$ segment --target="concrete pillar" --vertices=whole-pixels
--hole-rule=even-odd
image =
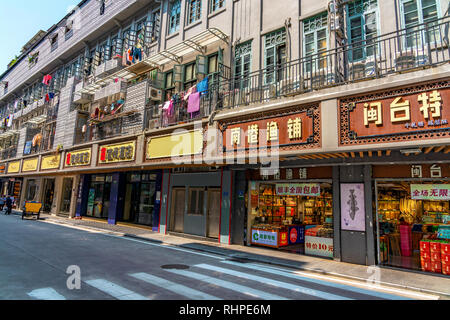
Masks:
[[[169,216],[168,218],[169,212],[170,187],[170,183],[171,175],[169,170],[163,170],[162,176],[161,199],[161,204],[159,222],[159,232],[162,234],[167,234],[168,230],[168,226]]]
[[[222,196],[221,208],[220,231],[220,237],[219,242],[222,244],[231,244],[230,223],[232,206],[231,205],[233,193],[233,172],[229,169],[223,169],[222,174]]]

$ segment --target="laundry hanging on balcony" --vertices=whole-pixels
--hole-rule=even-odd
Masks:
[[[14,115],[12,114],[10,114],[8,118],[7,127],[11,127],[13,122]]]
[[[194,93],[189,96],[188,109],[188,113],[192,114],[191,115],[191,119],[195,117],[193,116],[198,112],[200,111],[200,99],[201,93],[199,92],[195,92],[197,93]]]
[[[126,52],[126,60],[127,64],[133,64],[137,62],[142,60],[142,49],[135,47],[131,47],[133,48],[129,48]]]
[[[43,82],[42,83],[48,86],[49,86],[52,79],[52,76],[50,75],[45,75],[43,79]]]
[[[209,90],[209,79],[207,76],[204,80],[197,84],[197,92],[200,92],[202,95]]]
[[[197,91],[197,86],[194,86],[192,87],[188,90],[184,96],[184,101],[188,101],[189,98],[191,94],[196,93]]]
[[[45,97],[45,101],[48,102],[54,98],[55,94],[53,93],[47,93]]]
[[[33,147],[40,146],[42,141],[43,136],[41,135],[43,134],[39,133],[37,134],[33,137],[32,144]]]

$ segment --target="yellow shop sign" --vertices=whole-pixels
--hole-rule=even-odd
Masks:
[[[59,153],[58,155],[54,155],[46,156],[43,157],[41,163],[41,170],[47,170],[54,169],[58,169],[60,164],[61,156]]]
[[[185,156],[200,154],[203,149],[203,135],[202,130],[193,131],[179,134],[174,134],[161,137],[153,138],[148,141],[146,154],[146,158],[150,160],[151,159],[165,158]]]
[[[91,161],[91,149],[83,149],[85,150],[81,150],[67,153],[66,156],[65,166],[67,167],[86,166],[90,165]]]
[[[16,162],[12,162],[8,164],[8,174],[13,173],[19,173],[20,169],[20,161],[14,161]]]
[[[135,161],[136,141],[129,142],[120,144],[118,144],[101,146],[99,152],[99,163],[102,164]]]
[[[26,172],[37,171],[38,165],[38,158],[34,158],[32,159],[28,159],[23,161],[23,163],[22,172]]]

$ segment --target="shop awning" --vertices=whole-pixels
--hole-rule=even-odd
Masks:
[[[101,87],[107,84],[114,79],[119,78],[129,80],[142,73],[157,69],[165,64],[172,62],[181,63],[183,56],[191,54],[195,52],[205,53],[206,47],[218,41],[223,41],[228,44],[229,37],[227,35],[217,28],[210,28],[195,36],[165,50],[156,54],[146,58],[139,62],[131,66],[125,68],[112,74],[97,80],[91,84],[87,85],[78,92],[82,93],[95,94]]]

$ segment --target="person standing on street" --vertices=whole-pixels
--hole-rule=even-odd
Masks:
[[[0,198],[0,211],[4,211],[3,210],[5,203],[5,197],[3,194]]]
[[[5,202],[6,204],[7,209],[6,212],[7,215],[10,215],[12,211],[12,200],[9,195],[8,195]]]

